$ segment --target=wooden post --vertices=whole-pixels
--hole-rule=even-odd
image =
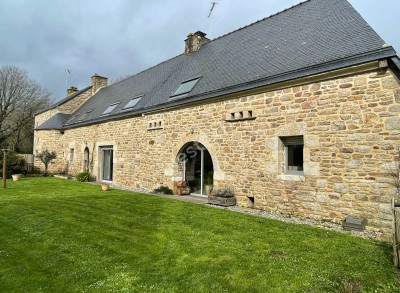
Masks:
[[[6,188],[6,164],[7,154],[6,156],[7,149],[2,149],[3,153],[3,177],[2,175],[3,179],[3,188]]]

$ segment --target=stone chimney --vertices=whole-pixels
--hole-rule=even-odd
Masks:
[[[189,33],[186,40],[185,41],[185,54],[187,55],[195,52],[199,50],[202,45],[208,43],[210,40],[204,36],[206,36],[206,34],[200,31],[198,31],[193,34],[194,33]]]
[[[107,87],[108,83],[108,78],[104,77],[101,76],[96,73],[91,77],[92,93],[93,96],[100,88]]]
[[[72,95],[78,91],[78,88],[74,86],[71,86],[71,87],[67,89],[67,96],[71,96]]]

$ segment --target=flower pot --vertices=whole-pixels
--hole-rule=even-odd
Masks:
[[[108,191],[109,189],[109,185],[107,184],[102,184],[101,187],[103,191]]]
[[[21,178],[21,174],[13,174],[12,177],[13,181],[19,181]]]

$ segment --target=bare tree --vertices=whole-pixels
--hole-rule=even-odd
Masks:
[[[34,122],[34,114],[46,108],[50,105],[50,93],[34,81],[29,78],[26,71],[15,66],[4,66],[0,68],[0,144],[6,143],[14,149],[15,146],[20,146],[25,141],[29,139],[29,143],[24,148],[31,152],[32,147]]]

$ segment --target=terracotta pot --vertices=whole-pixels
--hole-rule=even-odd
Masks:
[[[12,177],[13,181],[19,181],[21,178],[21,174],[13,174]]]
[[[107,184],[102,184],[101,187],[103,191],[108,191],[109,189],[109,185]]]

